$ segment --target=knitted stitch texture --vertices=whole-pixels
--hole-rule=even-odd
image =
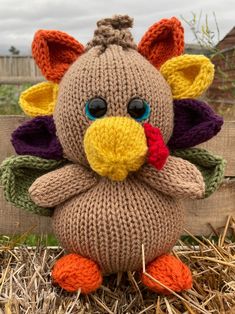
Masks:
[[[35,204],[31,199],[28,192],[29,188],[35,180],[37,178],[41,176],[47,172],[63,166],[66,162],[62,160],[58,161],[54,160],[46,160],[41,158],[29,156],[12,156],[3,161],[0,168],[0,180],[3,187],[4,195],[6,200],[10,202],[17,207],[28,211],[34,213],[47,216],[53,214],[51,209],[42,207]]]
[[[175,150],[171,153],[175,156],[180,157],[189,161],[195,165],[200,171],[203,176],[205,184],[205,193],[204,198],[208,197],[217,190],[221,183],[224,176],[226,162],[222,157],[213,155],[204,149],[198,148],[193,148],[189,149],[179,150]]]
[[[187,290],[192,288],[192,276],[190,271],[188,267],[184,264],[177,258],[171,255],[163,255],[150,263],[146,268],[146,272],[153,277],[172,290],[176,292],[181,292],[179,291]],[[143,274],[141,275],[142,282],[152,290],[158,293],[168,295],[166,294],[170,294],[168,290],[159,284],[158,284],[150,278]]]
[[[58,136],[65,155],[71,161],[88,165],[86,157],[83,148],[83,141],[86,130],[93,122],[85,115],[85,107],[87,102],[94,97],[100,97],[106,100],[107,104],[107,112],[105,117],[119,116],[131,118],[127,111],[127,106],[130,100],[136,97],[143,99],[151,106],[151,115],[143,122],[148,122],[160,129],[165,142],[167,142],[172,134],[173,124],[173,115],[172,96],[169,87],[164,79],[158,71],[143,57],[134,49],[126,50],[119,46],[115,45],[111,45],[101,54],[98,46],[90,49],[85,53],[75,62],[71,66],[64,76],[60,84],[58,99],[54,114],[54,119]]]
[[[140,270],[142,266],[142,256],[141,245],[144,243],[146,263],[170,250],[181,233],[183,222],[183,210],[180,203],[176,200],[153,189],[147,184],[142,183],[133,176],[129,175],[125,181],[112,181],[105,177],[101,177],[96,185],[95,185],[85,193],[81,193],[56,207],[52,220],[53,228],[61,244],[68,252],[72,252],[91,259],[99,265],[104,275],[121,271],[134,270]]]
[[[112,18],[108,18],[98,21],[97,24],[98,28],[94,33],[93,39],[86,45],[86,51],[95,46],[99,46],[100,52],[104,52],[107,47],[114,44],[122,47],[125,49],[129,48],[136,49],[137,47],[133,40],[132,35],[128,29],[128,28],[132,27],[133,23],[133,19],[126,15],[116,15]]]
[[[62,257],[55,265],[52,271],[52,275],[54,282],[59,284],[63,288],[70,292],[74,292],[81,289],[81,293],[87,294],[93,292],[98,288],[99,288],[102,282],[102,275],[100,270],[97,264],[90,260],[76,254],[69,254]]]
[[[180,234],[183,222],[183,209],[175,198],[189,197],[194,198],[202,197],[204,193],[204,182],[199,170],[189,162],[182,159],[170,156],[164,168],[160,171],[153,170],[151,166],[144,166],[134,175],[128,176],[124,182],[111,181],[107,178],[92,176],[92,172],[85,174],[82,166],[70,165],[47,174],[36,180],[30,188],[30,194],[35,203],[45,206],[54,206],[58,203],[53,216],[53,228],[62,245],[70,252],[78,253],[83,256],[88,257],[97,262],[104,274],[129,270],[136,270],[141,268],[141,243],[145,245],[146,259],[148,263],[157,256],[161,255],[170,249]],[[77,179],[83,172],[83,178]]]
[[[83,45],[77,41],[72,37],[63,32],[54,30],[55,31],[40,30],[35,33],[32,45],[32,53],[35,60],[37,64],[41,70],[43,75],[50,81],[57,83],[61,80],[62,77],[69,67],[71,63],[75,61],[84,51]]]
[[[178,56],[182,54],[184,50],[184,31],[182,26],[179,20],[174,17],[170,19],[164,19],[152,25],[147,31],[142,38],[138,46],[138,51],[144,56],[158,69],[168,60],[174,57]]]
[[[36,156],[48,159],[61,159],[63,156],[62,148],[60,144],[56,135],[56,131],[54,123],[52,116],[41,116],[26,122],[17,128],[12,134],[12,143],[15,150],[17,154],[22,155],[29,155]]]
[[[113,180],[117,180],[120,181],[125,179],[130,171],[137,171],[145,161],[145,157],[147,153],[147,146],[145,133],[143,127],[133,119],[130,119],[126,117],[111,117],[96,120],[87,130],[84,137],[84,148],[89,163],[92,169],[102,176],[106,176]],[[128,150],[126,149],[128,144]]]
[[[53,207],[64,202],[74,196],[87,190],[91,188],[97,183],[97,178],[95,174],[90,171],[85,169],[77,164],[72,164],[64,166],[64,167],[48,173],[35,180],[29,189],[29,191],[31,198],[35,203],[45,207]],[[60,184],[57,183],[60,182]]]
[[[166,163],[164,167],[161,171],[153,171],[154,168],[150,165],[145,165],[135,174],[140,181],[144,182],[153,188],[166,194],[172,197],[177,198],[202,198],[205,193],[205,186],[203,178],[201,172],[191,163],[186,160],[172,156],[169,156]]]
[[[211,107],[205,103],[201,101],[192,99],[184,99],[180,100],[174,100],[173,107],[174,105],[174,127],[172,136],[167,145],[172,149],[186,148],[198,145],[210,139],[218,133],[221,129],[223,122],[223,118],[214,113]]]
[[[19,103],[26,115],[33,117],[44,115],[51,115],[54,111],[55,103],[57,99],[58,89],[58,85],[50,82],[43,82],[33,86],[22,92],[19,99]]]
[[[154,128],[154,127],[147,123],[145,123],[144,126],[145,134],[147,139],[148,147],[148,163],[157,168],[155,169],[161,170],[165,164],[167,159],[169,155],[169,151],[164,142],[162,137],[161,132],[158,128]]]
[[[191,98],[195,98],[200,96],[211,84],[214,77],[214,66],[207,57],[200,55],[185,55],[173,58],[167,61],[162,65],[160,70],[162,74],[167,81],[171,88],[173,97],[174,99]]]

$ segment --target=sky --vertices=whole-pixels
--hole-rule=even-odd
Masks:
[[[199,16],[202,11],[201,21],[203,25],[207,14],[210,29],[215,32],[215,38],[217,39],[216,25],[213,14],[215,12],[220,32],[220,40],[235,26],[235,0],[130,0],[0,0],[0,54],[6,54],[11,45],[15,46],[23,54],[30,54],[32,38],[36,30],[41,29],[55,29],[64,31],[75,37],[81,43],[85,44],[92,38],[96,25],[96,21],[102,18],[111,16],[115,14],[127,14],[134,18],[134,27],[132,32],[137,43],[149,26],[163,18],[168,18],[174,16],[178,17],[182,22],[185,29],[185,42],[190,43],[196,43],[192,32],[187,24],[181,19],[182,15],[188,22],[192,17],[192,12]]]

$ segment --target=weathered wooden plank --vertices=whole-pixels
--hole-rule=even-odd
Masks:
[[[41,217],[37,215],[29,213],[23,210],[14,207],[9,203],[5,201],[3,193],[2,187],[0,187],[0,235],[8,235],[21,234],[27,232],[38,234],[52,234],[51,225],[51,219],[48,217]]]
[[[41,82],[45,80],[42,76],[30,77],[32,76],[21,76],[9,77],[5,76],[7,77],[1,77],[0,80],[0,84],[7,84],[18,85],[22,84],[27,83],[35,84]]]
[[[195,235],[209,235],[212,230],[208,224],[210,223],[215,229],[224,226],[228,216],[231,215],[235,216],[235,180],[231,180],[222,184],[218,191],[207,199],[201,200],[185,200],[183,201],[186,212],[186,217],[185,228]],[[42,217],[28,213],[23,210],[15,208],[5,201],[1,186],[0,188],[0,234],[18,234],[30,231],[32,227],[33,229],[30,233],[52,233],[51,224],[51,218],[47,217]]]
[[[218,135],[206,143],[199,146],[203,147],[215,154],[223,156],[227,161],[225,176],[235,176],[235,155],[234,151],[235,147],[235,121],[225,121],[221,131]],[[27,118],[22,116],[0,116],[0,162],[5,158],[10,155],[14,153],[12,146],[10,142],[11,133],[17,128],[17,126],[26,121]]]
[[[14,150],[10,141],[12,132],[21,124],[25,121],[26,121],[27,118],[22,116],[0,116],[0,163],[7,157],[12,155],[15,154]]]
[[[225,176],[228,176],[235,177],[235,121],[225,121],[221,131],[213,138],[207,142],[200,145],[200,147],[204,148],[213,153],[222,156],[227,162],[225,173]]]
[[[40,70],[37,66],[34,60],[31,56],[0,56],[0,72],[2,77],[8,77],[9,79],[12,77],[33,77],[31,78],[37,77],[41,77],[42,75]]]
[[[212,230],[208,224],[210,223],[215,229],[225,226],[226,221],[229,215],[235,216],[235,179],[229,180],[227,178],[217,191],[208,198],[201,200],[184,200],[184,206],[186,210],[186,221],[185,225],[188,230],[192,233],[196,235],[208,235]]]

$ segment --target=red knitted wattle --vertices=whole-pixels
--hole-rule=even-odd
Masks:
[[[146,122],[143,126],[145,131],[146,139],[147,137],[148,153],[148,163],[157,168],[155,169],[161,170],[165,164],[167,159],[169,155],[169,151],[167,147],[164,142],[160,129],[156,127],[154,127],[150,124]]]

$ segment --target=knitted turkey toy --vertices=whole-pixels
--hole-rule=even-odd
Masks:
[[[52,270],[53,281],[68,291],[78,291],[87,294],[100,287],[104,275],[128,271],[139,271],[144,284],[158,293],[169,293],[168,289],[179,292],[191,288],[192,276],[187,266],[169,253],[182,232],[184,216],[180,198],[205,198],[215,191],[223,176],[224,160],[200,148],[189,148],[213,137],[221,129],[222,121],[205,102],[196,100],[208,87],[213,80],[214,70],[209,59],[201,55],[184,55],[184,39],[182,26],[176,18],[164,19],[150,27],[137,47],[129,30],[133,20],[127,16],[116,16],[99,21],[93,38],[85,47],[69,35],[59,31],[39,30],[35,35],[32,46],[33,57],[47,80],[28,89],[20,96],[20,104],[26,114],[34,118],[21,125],[12,135],[12,143],[19,156],[13,156],[4,161],[1,167],[1,177],[6,199],[19,207],[41,215],[51,215],[54,233],[67,253],[57,261]],[[142,274],[142,246],[145,253],[146,271],[151,277]]]

